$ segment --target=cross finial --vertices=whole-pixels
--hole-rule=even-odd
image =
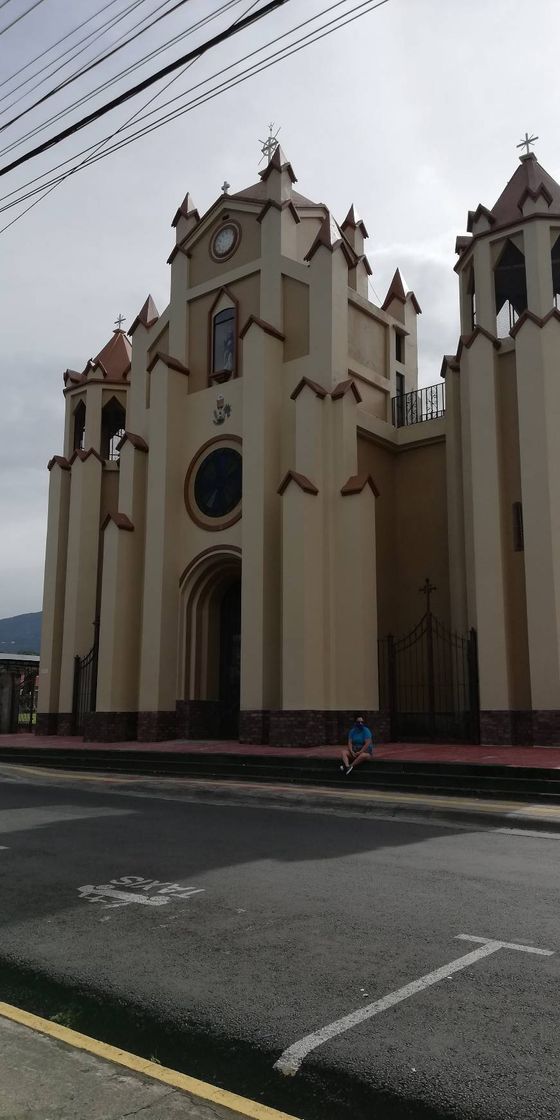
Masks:
[[[262,163],[264,158],[267,162],[269,162],[277,147],[279,142],[277,138],[280,130],[280,126],[274,134],[274,122],[269,123],[269,136],[265,141],[259,140],[261,147],[262,159],[258,162]]]
[[[224,195],[227,194],[228,191],[230,187],[230,183],[226,180],[225,179],[221,189]]]
[[[432,593],[437,590],[436,586],[432,584],[428,576],[420,589],[419,587],[419,593],[426,595],[426,612],[430,614],[430,601]]]
[[[116,325],[118,330],[122,330],[122,324],[125,320],[125,316],[124,318],[121,313],[115,321],[115,325]]]
[[[524,139],[517,145],[517,148],[524,148],[527,150],[524,154],[529,155],[531,146],[540,138],[534,135],[530,136],[526,131]]]

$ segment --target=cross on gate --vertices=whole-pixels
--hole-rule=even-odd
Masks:
[[[122,326],[122,324],[125,320],[125,316],[124,318],[121,313],[115,321],[115,325],[117,325],[118,330],[121,330]]]
[[[537,136],[530,136],[526,131],[525,138],[517,146],[517,148],[526,148],[526,155],[530,154],[531,145],[540,138]]]
[[[428,576],[420,589],[419,587],[419,593],[426,595],[426,612],[429,614],[431,610],[430,599],[433,592],[437,590],[436,586],[432,584]]]

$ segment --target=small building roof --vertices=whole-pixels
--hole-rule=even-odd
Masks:
[[[520,163],[510,180],[491,209],[491,213],[497,225],[505,225],[519,220],[523,201],[527,194],[535,196],[543,190],[546,196],[550,198],[549,204],[552,209],[560,213],[560,186],[539,163],[533,152],[520,156]]]
[[[93,360],[93,365],[101,366],[106,377],[112,381],[124,380],[130,369],[132,351],[130,342],[125,332],[120,329],[113,331],[113,335]]]

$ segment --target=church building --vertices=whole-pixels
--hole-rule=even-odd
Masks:
[[[37,731],[54,735],[83,734],[86,740],[232,739],[283,746],[339,742],[354,711],[365,712],[378,739],[526,743],[560,743],[560,216],[560,187],[527,150],[494,206],[477,205],[456,245],[461,319],[457,352],[444,358],[439,384],[418,389],[417,324],[421,306],[397,269],[381,306],[373,300],[366,227],[353,205],[340,223],[325,205],[300,194],[291,163],[277,145],[256,184],[230,194],[229,184],[202,215],[188,193],[173,218],[169,305],[160,314],[149,295],[126,334],[121,325],[83,370],[64,372],[65,424],[63,453],[51,458]]]

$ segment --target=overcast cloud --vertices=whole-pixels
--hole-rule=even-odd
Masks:
[[[187,189],[201,212],[213,202],[225,177],[236,191],[256,181],[259,156],[257,138],[265,136],[269,119],[281,126],[280,138],[305,195],[328,204],[340,221],[353,201],[367,224],[374,288],[382,300],[397,264],[420,301],[420,382],[428,385],[438,379],[442,353],[456,348],[458,328],[454,238],[465,229],[467,208],[493,203],[517,165],[516,144],[527,128],[539,134],[536,155],[551,174],[560,178],[560,155],[555,84],[560,26],[559,0],[454,0],[390,0],[384,7],[67,181],[0,238],[0,526],[0,617],[40,609],[48,485],[47,460],[61,449],[63,422],[62,370],[81,367],[108,339],[119,311],[131,322],[149,291],[161,312],[168,300],[168,254],[173,242],[170,220]],[[102,0],[47,0],[0,39],[0,76],[10,73],[100,7]],[[200,61],[171,88],[169,98],[329,5],[334,0],[292,0],[281,10]],[[3,194],[114,130],[151,95],[147,94],[51,152],[2,179]],[[84,92],[142,54],[147,36],[107,65],[1,135],[7,142],[71,102],[71,92]],[[152,47],[218,7],[218,0],[193,0],[149,36]],[[121,83],[123,89],[241,14],[250,5],[242,2],[229,15]],[[26,7],[26,0],[16,0],[0,13],[0,28]],[[146,0],[144,12],[155,9],[155,0]],[[93,105],[116,93],[115,87]]]

